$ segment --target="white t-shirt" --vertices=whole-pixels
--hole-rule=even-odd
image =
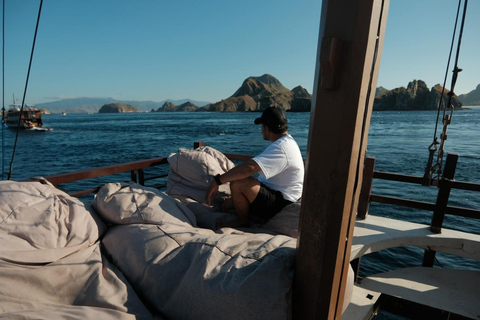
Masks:
[[[304,173],[304,164],[299,147],[291,135],[288,134],[276,140],[259,155],[252,159],[259,165],[261,169],[259,181],[272,189],[282,192],[284,199],[295,202],[302,196]]]

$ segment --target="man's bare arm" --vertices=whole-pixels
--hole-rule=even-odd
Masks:
[[[220,176],[220,181],[223,183],[231,182],[241,180],[249,177],[255,173],[261,171],[260,167],[255,161],[250,159],[233,168]],[[205,201],[207,205],[210,205],[211,199],[215,194],[218,190],[218,186],[216,182],[212,181],[206,192]]]
[[[221,175],[220,178],[221,182],[224,183],[241,180],[251,176],[255,173],[262,171],[260,167],[254,160],[250,159],[233,168],[227,172]]]

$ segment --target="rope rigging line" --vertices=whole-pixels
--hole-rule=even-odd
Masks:
[[[428,147],[429,155],[423,179],[424,180],[423,185],[430,185],[434,174],[436,173],[437,175],[436,179],[440,179],[442,174],[442,168],[445,142],[447,139],[447,129],[452,120],[454,108],[452,104],[452,99],[455,94],[454,91],[456,82],[458,77],[458,73],[462,71],[462,69],[458,67],[458,62],[466,15],[468,0],[465,0],[462,16],[461,25],[459,34],[455,59],[455,64],[452,78],[450,91],[447,93],[448,97],[448,103],[443,103],[446,83],[448,76],[448,71],[450,67],[450,63],[455,42],[455,38],[458,22],[462,0],[459,0],[450,50],[442,89],[437,110],[437,114],[433,139],[432,144]],[[438,140],[437,134],[440,111],[443,105],[443,129],[440,138],[440,143]],[[433,160],[437,151],[438,151],[436,163],[433,166]],[[450,114],[446,115],[447,109],[450,109]]]
[[[5,122],[6,118],[5,107],[5,78],[4,74],[5,66],[5,58],[4,60],[5,54],[5,0],[3,0],[2,21],[2,123],[1,121],[2,130],[2,180],[4,180],[5,168]]]
[[[30,73],[33,57],[34,53],[35,45],[38,29],[41,13],[43,2],[43,0],[40,0],[40,2],[38,14],[35,31],[33,41],[30,58],[27,74],[23,97],[20,112],[16,134],[15,140],[12,153],[12,158],[10,164],[7,180],[11,180],[12,176],[13,165],[15,154],[18,138],[20,127],[21,117],[24,107]]]

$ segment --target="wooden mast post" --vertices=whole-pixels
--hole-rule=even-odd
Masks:
[[[320,26],[319,45],[312,105],[304,187],[302,202],[296,261],[296,272],[293,303],[294,319],[340,319],[347,276],[353,230],[358,201],[371,114],[377,81],[388,9],[388,0],[323,0]]]

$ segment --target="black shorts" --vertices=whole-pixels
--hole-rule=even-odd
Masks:
[[[265,222],[279,212],[286,206],[292,202],[284,199],[282,193],[279,191],[274,190],[261,183],[260,186],[260,190],[254,201],[250,204],[249,213],[252,216],[259,218]]]

